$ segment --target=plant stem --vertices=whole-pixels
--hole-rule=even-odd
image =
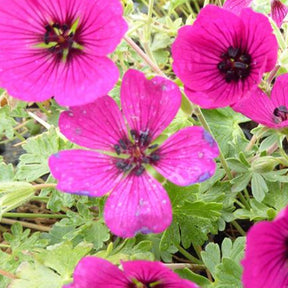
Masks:
[[[194,111],[203,127],[210,133],[213,138],[215,138],[201,110],[198,106]],[[225,157],[224,157],[220,147],[218,145],[219,151],[219,158],[221,162],[222,166],[226,172],[227,176],[229,179],[230,181],[233,177],[232,174],[230,170],[226,161]]]
[[[66,218],[67,216],[63,214],[44,214],[26,213],[14,213],[10,212],[12,213],[5,213],[4,212],[3,217],[14,218],[49,218],[53,219],[62,218]]]
[[[17,278],[16,275],[15,275],[10,272],[0,269],[0,275],[1,275],[8,278],[13,280]]]
[[[245,198],[242,194],[240,191],[237,195],[237,197],[238,195],[241,201],[245,207],[245,208],[249,210],[250,209],[250,205],[249,204]]]
[[[238,223],[234,220],[234,221],[231,222],[232,224],[242,236],[246,236],[246,233]]]
[[[42,196],[44,197],[38,196],[34,196],[36,197],[32,197],[31,200],[32,201],[41,201],[47,203],[49,201],[49,197],[46,197]]]
[[[197,264],[181,263],[165,263],[164,265],[170,269],[172,270],[179,269],[183,269],[188,268],[192,270],[202,270],[206,269],[206,266],[204,265]]]
[[[10,248],[12,246],[5,244],[0,244],[0,248]]]
[[[22,221],[13,220],[4,218],[2,218],[0,222],[1,223],[5,224],[12,225],[15,223],[19,223],[20,224],[24,227],[30,228],[36,230],[45,232],[49,232],[51,229],[52,228],[42,225],[37,225],[35,224]]]
[[[124,39],[131,48],[147,63],[145,64],[148,64],[154,72],[164,77],[166,77],[166,76],[161,70],[151,59],[134,41],[130,38],[128,36],[124,36]]]
[[[188,259],[193,263],[199,264],[202,265],[203,263],[202,261],[192,255],[183,248],[178,243],[174,242],[174,244],[182,255],[186,257]]]
[[[19,133],[15,130],[14,129],[14,133],[17,138],[22,141],[26,141],[26,139]]]
[[[58,185],[55,183],[47,183],[43,184],[39,184],[33,185],[33,188],[36,190],[40,190],[46,188],[54,188]]]

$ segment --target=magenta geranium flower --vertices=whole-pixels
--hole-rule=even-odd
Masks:
[[[239,112],[250,118],[256,122],[272,128],[282,128],[288,126],[288,74],[284,74],[277,77],[275,83],[271,92],[271,97],[268,96],[259,88],[251,93],[249,95],[247,98],[233,106],[232,107],[235,111]]]
[[[167,268],[160,262],[154,262],[141,260],[131,261],[123,261],[122,263],[123,270],[121,270],[116,266],[106,260],[96,257],[89,256],[82,258],[76,267],[74,273],[74,282],[64,287],[67,288],[90,288],[94,287],[117,288],[139,288],[143,287],[164,288],[198,288],[195,284],[185,279],[181,279],[178,275]]]
[[[281,27],[282,23],[288,12],[288,7],[285,5],[279,0],[272,0],[271,3],[271,16],[273,20],[274,20],[278,27]]]
[[[6,88],[11,95],[24,101],[42,101],[54,96],[58,104],[71,106],[89,103],[111,90],[118,79],[119,73],[115,64],[106,55],[112,53],[127,29],[127,25],[122,16],[122,8],[120,0],[103,1],[99,0],[63,0],[59,1],[49,0],[0,0],[0,87]]]
[[[138,232],[146,233],[151,232],[159,233],[166,229],[171,223],[172,215],[170,200],[162,185],[150,175],[146,168],[151,166],[173,183],[183,186],[204,181],[213,175],[216,165],[212,158],[218,157],[218,149],[217,145],[208,132],[201,127],[188,127],[177,132],[159,146],[153,142],[169,124],[175,116],[180,107],[181,99],[181,94],[178,87],[170,80],[160,77],[156,77],[151,80],[146,80],[144,74],[135,70],[130,70],[124,75],[121,90],[121,103],[126,123],[115,101],[108,96],[100,97],[92,104],[79,107],[74,107],[69,111],[61,113],[59,123],[60,131],[69,139],[77,144],[94,150],[76,150],[62,151],[50,157],[49,163],[52,174],[58,181],[58,189],[67,192],[92,196],[101,196],[110,192],[104,211],[104,217],[108,226],[114,234],[124,237],[132,237]]]
[[[244,260],[242,262],[244,269],[243,278],[244,288],[288,288],[288,268],[287,264],[288,258],[288,206],[286,209],[281,212],[274,221],[271,222],[265,221],[255,224],[249,231],[247,235],[247,240]]]
[[[259,13],[253,12],[250,8],[242,9],[239,16],[225,9],[212,5],[208,5],[201,10],[196,20],[192,26],[188,25],[183,27],[179,30],[178,35],[172,47],[173,69],[176,75],[181,79],[184,84],[185,92],[191,101],[205,108],[213,108],[222,107],[233,104],[244,98],[249,91],[256,87],[261,80],[263,73],[272,70],[276,63],[278,46],[270,24],[267,17]]]

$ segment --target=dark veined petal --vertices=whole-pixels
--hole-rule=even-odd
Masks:
[[[129,287],[129,281],[121,270],[115,265],[104,259],[96,257],[88,256],[81,259],[75,269],[73,277],[74,279],[72,286],[67,286],[73,288],[92,288],[96,287],[115,288],[125,288]]]
[[[274,221],[270,222],[265,221],[255,224],[248,232],[244,259],[242,262],[244,269],[242,280],[245,288],[268,288],[273,287],[282,288],[286,288],[288,284],[287,253],[288,247],[287,248],[288,230],[288,211],[286,207]]]
[[[126,73],[123,78],[121,89],[121,101],[123,112],[131,129],[144,132],[148,131],[152,139],[154,139],[168,126],[175,116],[181,104],[181,93],[177,85],[171,81],[162,77],[155,77],[151,80],[147,80],[142,72],[130,69]]]
[[[159,286],[167,288],[198,288],[195,284],[187,280],[182,279],[175,273],[168,268],[167,268],[160,262],[156,262],[137,260],[139,261],[123,261],[122,264],[124,271],[125,275],[130,279],[135,279],[144,284],[148,284],[159,281]]]
[[[160,159],[154,166],[157,171],[170,181],[181,186],[191,185],[191,184],[204,181],[211,177],[214,173],[216,168],[216,164],[214,160],[219,154],[218,146],[210,134],[201,127],[189,127],[179,131],[167,139],[159,148],[159,153]]]
[[[68,111],[62,112],[60,116],[59,123],[60,131],[71,141],[81,146],[94,149],[114,151],[114,147],[122,138],[126,138],[126,128],[123,117],[115,101],[110,96],[104,96],[99,98],[94,102],[90,104],[81,106],[73,107]]]
[[[49,157],[49,166],[53,177],[58,180],[57,189],[70,193],[95,197],[102,196],[109,192],[119,181],[121,177],[121,175],[115,164],[112,157],[92,151],[84,150],[65,150],[53,155]]]
[[[104,218],[107,225],[113,234],[125,238],[134,236],[138,233],[159,233],[164,231],[170,224],[172,220],[172,210],[170,200],[165,190],[160,183],[145,172],[139,176],[132,174],[129,175],[117,185],[107,200],[104,211]]]

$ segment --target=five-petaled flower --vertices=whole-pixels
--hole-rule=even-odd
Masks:
[[[260,88],[250,93],[248,97],[236,104],[232,106],[234,110],[243,114],[251,119],[256,122],[272,128],[283,128],[288,126],[288,97],[287,99],[288,91],[288,74],[284,74],[277,77],[275,83],[271,92],[271,96],[266,95]]]
[[[271,222],[265,221],[256,224],[248,231],[246,247],[244,260],[241,262],[244,268],[243,277],[243,283],[245,288],[272,288],[270,287],[284,288],[288,287],[288,269],[287,265],[288,261],[288,206]]]
[[[142,260],[126,261],[121,262],[123,269],[122,271],[116,266],[104,259],[90,256],[82,258],[76,267],[73,275],[74,281],[73,283],[65,286],[62,288],[89,288],[93,287],[118,288],[142,288],[146,287],[161,288],[197,288],[198,286],[188,280],[182,279],[175,273],[159,262],[154,262]]]
[[[219,155],[218,146],[209,133],[201,127],[190,127],[180,130],[169,138],[161,145],[155,144],[155,140],[174,118],[181,104],[181,94],[179,88],[171,81],[162,77],[155,77],[151,80],[147,80],[143,73],[130,69],[124,76],[121,88],[121,103],[126,122],[115,101],[110,96],[103,96],[91,104],[72,108],[68,111],[61,113],[59,123],[60,130],[68,139],[77,144],[95,150],[74,150],[62,151],[50,157],[49,162],[51,173],[58,181],[58,189],[63,191],[82,195],[99,196],[111,192],[107,200],[104,211],[104,217],[107,225],[114,234],[124,237],[132,237],[138,232],[147,233],[151,232],[158,233],[166,229],[171,222],[172,218],[171,204],[168,196],[161,184],[150,175],[146,168],[152,166],[167,179],[178,185],[185,186],[204,181],[213,175],[216,165],[213,159]]]
[[[259,13],[253,12],[250,8],[242,9],[239,16],[225,9],[210,5],[202,9],[193,25],[188,25],[183,27],[179,30],[178,35],[172,47],[173,69],[177,76],[183,81],[186,93],[191,101],[205,108],[213,108],[222,107],[234,104],[245,97],[247,92],[257,87],[262,77],[263,73],[271,70],[274,68],[277,58],[278,45],[267,17]]]
[[[20,0],[0,0],[0,86],[7,89],[10,95],[25,101],[43,101],[53,96],[59,104],[68,106],[81,105],[92,102],[98,97],[102,96],[112,89],[119,77],[119,72],[115,64],[106,56],[116,48],[127,29],[127,25],[122,16],[123,11],[120,0],[103,1],[99,0]]]

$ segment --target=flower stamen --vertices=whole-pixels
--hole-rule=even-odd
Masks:
[[[250,73],[251,65],[251,58],[249,54],[242,53],[240,49],[230,46],[227,51],[221,55],[222,61],[218,63],[217,67],[220,72],[225,75],[225,80],[228,84],[232,81],[237,82],[241,79],[244,79],[248,77]]]

